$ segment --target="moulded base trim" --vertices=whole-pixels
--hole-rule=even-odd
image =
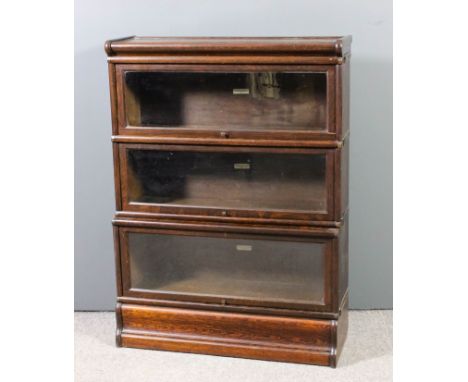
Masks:
[[[337,358],[346,337],[347,320],[346,305],[338,320],[283,317],[226,312],[205,311],[118,303],[117,315],[117,345],[125,347],[196,353],[266,360],[320,365],[336,367]]]

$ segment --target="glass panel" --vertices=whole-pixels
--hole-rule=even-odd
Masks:
[[[128,197],[130,202],[190,206],[241,209],[282,210],[326,212],[325,154],[315,154],[230,153],[216,152],[187,152],[128,149]]]
[[[326,73],[277,73],[273,72],[239,73],[196,73],[174,72],[136,72],[130,71],[125,73],[125,101],[127,124],[132,126],[155,127],[248,130],[262,129],[273,130],[324,130],[326,126]]]
[[[208,237],[182,236],[141,233],[129,233],[128,242],[130,265],[131,288],[163,292],[170,292],[185,295],[203,295],[218,296],[222,298],[242,298],[283,302],[308,303],[323,303],[324,293],[324,244],[320,243]]]

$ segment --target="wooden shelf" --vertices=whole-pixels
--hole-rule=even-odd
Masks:
[[[138,200],[137,203],[160,204],[167,204],[175,206],[192,206],[196,207],[203,206],[214,208],[231,208],[241,210],[256,210],[260,207],[266,210],[284,210],[319,211],[324,211],[326,208],[326,202],[322,200],[303,199],[305,200],[289,199],[285,200],[269,199],[258,200],[252,199],[231,199],[227,197],[219,198],[206,198],[194,197],[172,198],[159,198],[146,196]]]

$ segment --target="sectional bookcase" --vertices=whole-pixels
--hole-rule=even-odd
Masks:
[[[106,41],[110,84],[116,208],[113,220],[117,287],[117,342],[119,346],[210,354],[335,366],[347,333],[348,271],[348,189],[350,36],[344,37],[249,38],[180,38],[132,37]]]

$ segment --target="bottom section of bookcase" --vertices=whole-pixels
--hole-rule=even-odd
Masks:
[[[347,303],[345,300],[338,320],[326,319],[298,318],[197,310],[160,307],[131,304],[118,304],[116,309],[117,319],[117,345],[125,347],[184,352],[266,360],[320,365],[335,367],[345,339],[347,330]]]

